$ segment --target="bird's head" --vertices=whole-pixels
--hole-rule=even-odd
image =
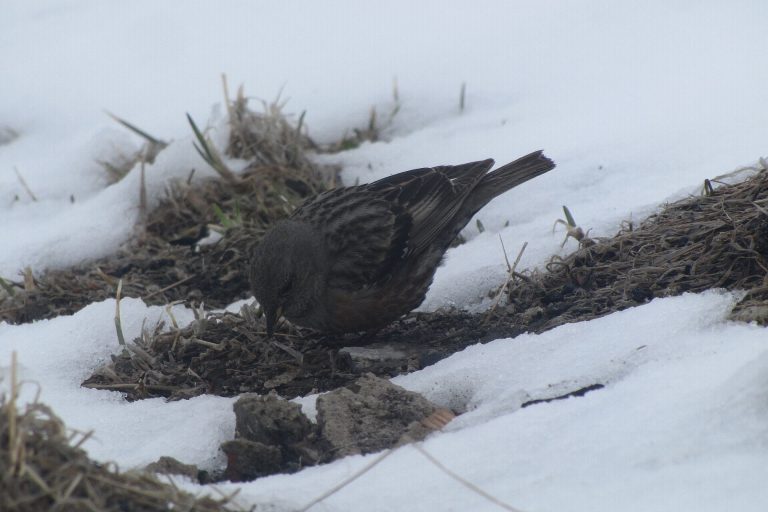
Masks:
[[[275,324],[281,314],[291,320],[304,318],[321,301],[327,273],[326,254],[322,237],[316,229],[305,223],[289,220],[284,220],[276,223],[264,236],[253,252],[250,262],[250,282],[252,290],[264,313],[268,335],[273,336]]]

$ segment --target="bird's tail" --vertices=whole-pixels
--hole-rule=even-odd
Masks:
[[[527,155],[503,166],[485,175],[481,181],[474,190],[472,196],[482,202],[482,206],[495,197],[529,180],[547,172],[555,168],[555,163],[543,154],[541,150]]]
[[[490,201],[497,196],[529,180],[554,169],[555,163],[544,155],[541,150],[527,155],[503,166],[485,175],[471,193],[462,206],[462,210],[457,217],[465,219],[465,223]]]

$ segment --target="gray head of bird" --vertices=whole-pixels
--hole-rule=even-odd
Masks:
[[[281,314],[291,321],[305,317],[322,301],[327,271],[326,253],[324,241],[318,230],[306,223],[289,220],[283,220],[276,223],[264,236],[253,252],[250,263],[250,282],[253,294],[260,305],[265,316],[267,333],[271,337],[274,332],[275,325]]]

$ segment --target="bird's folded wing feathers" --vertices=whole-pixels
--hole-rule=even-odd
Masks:
[[[321,219],[332,265],[329,276],[337,287],[355,289],[386,279],[393,267],[404,257],[419,253],[433,244],[436,238],[453,219],[466,197],[493,164],[493,159],[460,165],[418,169],[393,175],[370,184],[361,186],[356,193],[349,193],[349,189],[336,189],[325,193],[296,212],[300,217],[317,222]]]
[[[356,289],[374,283],[388,274],[392,267],[402,256],[407,248],[408,234],[411,228],[411,219],[399,205],[382,199],[376,194],[350,194],[347,189],[341,188],[324,193],[318,200],[303,206],[298,213],[300,217],[323,223],[317,226],[325,236],[331,264],[329,278],[335,287],[350,289]]]
[[[407,253],[416,254],[431,246],[449,223],[453,222],[453,218],[467,196],[493,165],[493,159],[453,166],[442,166],[414,170],[392,176],[369,185],[370,189],[381,191],[386,199],[400,205],[411,218],[412,223],[408,238]]]

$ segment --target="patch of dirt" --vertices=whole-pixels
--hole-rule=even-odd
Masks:
[[[367,372],[388,377],[417,370],[430,365],[471,344],[519,334],[524,331],[523,327],[499,321],[484,323],[482,317],[461,313],[415,313],[377,332],[335,337],[283,325],[275,339],[267,338],[259,312],[251,306],[244,306],[239,315],[230,313],[203,315],[186,327],[163,331],[163,324],[148,330],[83,383],[85,387],[123,391],[129,400],[156,397],[179,399],[204,394],[232,396],[247,392],[267,393],[273,390],[288,398],[334,389],[347,384]]]

